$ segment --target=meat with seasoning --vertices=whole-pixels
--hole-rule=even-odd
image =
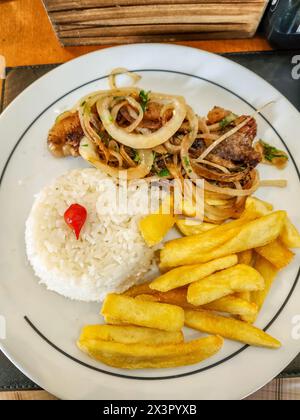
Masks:
[[[49,150],[56,157],[62,157],[71,156],[75,157],[79,156],[79,148],[80,142],[84,135],[80,122],[78,113],[67,112],[59,117],[49,132],[47,141]]]

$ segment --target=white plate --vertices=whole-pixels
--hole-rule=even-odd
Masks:
[[[198,113],[205,115],[212,106],[220,105],[239,113],[249,113],[272,100],[276,100],[276,105],[264,111],[262,116],[258,117],[259,136],[281,148],[287,147],[292,156],[288,168],[282,172],[266,167],[260,169],[263,178],[288,178],[289,186],[285,189],[261,189],[258,195],[271,202],[278,208],[287,210],[295,223],[300,227],[300,190],[299,173],[300,151],[295,136],[295,127],[300,126],[299,113],[281,94],[259,77],[233,62],[212,54],[184,47],[154,44],[118,47],[89,54],[59,67],[36,82],[18,97],[0,117],[0,166],[1,174],[0,262],[1,266],[0,295],[0,314],[6,318],[7,338],[1,341],[1,349],[28,376],[46,390],[63,399],[241,399],[261,387],[284,369],[300,351],[300,342],[292,337],[293,319],[299,312],[300,287],[298,283],[299,253],[291,265],[279,275],[257,324],[282,341],[284,347],[278,351],[244,347],[228,341],[220,354],[200,365],[171,369],[143,371],[128,371],[110,368],[91,360],[76,349],[75,341],[83,324],[99,322],[99,304],[74,303],[46,290],[39,284],[25,258],[24,224],[32,204],[34,194],[58,175],[85,164],[79,159],[56,160],[47,152],[46,143],[47,131],[58,114],[71,106],[84,94],[107,86],[107,76],[113,68],[122,66],[137,71],[143,76],[141,84],[145,89],[183,94]]]

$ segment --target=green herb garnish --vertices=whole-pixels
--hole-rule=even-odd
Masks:
[[[190,161],[188,157],[187,156],[183,156],[185,157],[183,158],[185,166],[189,167],[190,165]]]
[[[151,92],[149,91],[147,92],[143,90],[141,90],[139,95],[141,106],[143,110],[143,112],[147,112],[146,111],[148,107],[148,103],[150,99],[149,96]]]
[[[85,103],[84,108],[84,112],[86,112],[90,117],[91,113],[91,108],[89,104],[87,103]]]
[[[238,116],[232,113],[231,113],[219,122],[220,128],[223,129],[225,128],[233,122],[237,117]]]
[[[287,160],[288,160],[288,156],[286,154],[275,147],[270,145],[267,143],[261,140],[259,142],[263,149],[263,153],[264,157],[267,161],[272,163],[273,159],[277,158],[281,158]]]
[[[161,178],[170,176],[170,174],[169,170],[165,168],[166,169],[162,169],[158,174],[159,178],[160,176]]]
[[[135,152],[135,154],[134,159],[133,157],[134,162],[139,163],[141,162],[141,160],[140,156],[138,152]]]
[[[87,144],[83,144],[85,145],[81,145],[81,147],[88,147],[90,145]]]

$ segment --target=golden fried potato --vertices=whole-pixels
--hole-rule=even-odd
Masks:
[[[149,345],[172,344],[182,343],[184,339],[182,332],[173,332],[134,326],[128,325],[130,326],[94,325],[93,325],[83,327],[79,340],[80,341],[93,340],[110,341],[128,344],[135,344],[140,343]]]
[[[296,227],[293,224],[289,218],[287,217],[280,235],[280,239],[284,245],[288,248],[300,248],[300,234]],[[249,197],[246,201],[246,208],[245,213],[249,214],[252,212],[260,213],[260,217],[261,216],[265,215],[273,211],[273,206],[269,203],[263,201],[253,197]]]
[[[136,299],[146,301],[155,302],[159,302],[159,297],[154,294],[150,295],[152,294],[140,294],[142,295],[138,295],[134,298]],[[172,304],[171,301],[170,304]]]
[[[254,253],[252,249],[249,250],[245,251],[244,251],[238,254],[239,263],[241,264],[245,264],[253,267],[253,263],[255,258]],[[248,322],[253,323],[256,318],[257,314],[257,309],[256,307],[256,312],[251,314],[240,314],[240,319],[246,322]],[[236,297],[248,302],[251,306],[252,305],[251,300],[251,292],[247,291],[248,292],[244,292],[236,293]]]
[[[282,211],[278,211],[246,223],[240,219],[221,226],[200,235],[191,236],[167,242],[161,252],[161,268],[166,269],[185,265],[203,263],[219,258],[251,249],[263,246],[277,239],[281,232],[286,218],[286,212]],[[234,224],[236,221],[242,225],[232,225],[237,227],[228,230],[227,225]]]
[[[254,250],[250,249],[239,253],[238,256],[238,260],[239,264],[243,264],[251,266],[252,264],[253,255],[253,251]]]
[[[235,294],[236,297],[246,301],[249,302],[251,302],[251,292],[247,291],[249,292],[240,292]]]
[[[173,215],[163,214],[152,214],[142,219],[139,223],[139,228],[142,235],[147,245],[151,247],[160,243],[164,238],[169,231],[175,224],[176,220]]]
[[[239,316],[248,317],[256,317],[258,312],[258,308],[256,304],[246,300],[244,300],[232,295],[233,296],[228,296],[217,300],[206,305],[199,307],[199,309],[203,309],[213,311],[226,313]]]
[[[244,316],[252,317],[257,316],[257,306],[255,303],[251,303],[241,299],[235,296],[228,296],[217,300],[209,304],[202,306],[195,306],[191,304],[187,301],[187,288],[183,287],[166,292],[158,292],[154,295],[140,295],[136,297],[136,299],[147,300],[145,301],[156,299],[154,300],[158,302],[167,303],[182,307],[184,309],[194,309],[192,310],[204,309],[221,312],[228,313],[233,315]]]
[[[257,317],[258,313],[258,308],[256,304],[252,301],[252,296],[254,292],[239,292],[241,293],[236,293],[236,297],[241,299],[244,301],[248,302],[249,305],[254,305],[256,306],[256,310],[255,312],[246,314],[247,313],[241,314],[239,314],[239,319],[250,324],[253,324],[255,321]]]
[[[150,283],[148,282],[146,283],[145,283],[133,286],[123,293],[123,295],[134,297],[138,295],[145,294],[151,294],[155,292],[149,287]]]
[[[237,255],[232,255],[214,260],[207,263],[189,266],[185,266],[177,268],[167,272],[150,283],[149,288],[155,290],[164,292],[184,286],[207,277],[215,272],[228,268],[237,264],[238,260]]]
[[[180,288],[174,289],[167,292],[163,292],[153,291],[154,294],[150,295],[142,295],[136,296],[136,299],[146,300],[147,301],[151,297],[154,301],[164,303],[169,303],[167,304],[178,306],[182,308],[194,308],[194,306],[190,305],[187,301],[187,289],[186,287],[182,287]]]
[[[268,214],[273,211],[274,208],[272,204],[269,203],[259,199],[251,196],[247,198],[245,206],[245,210],[244,214],[249,216],[251,214],[256,215],[256,217],[259,217],[264,216]]]
[[[293,259],[295,254],[288,249],[282,244],[280,240],[276,240],[262,247],[256,248],[256,252],[260,255],[266,259],[272,264],[279,270],[287,266]]]
[[[228,339],[241,342],[252,346],[265,347],[273,349],[277,349],[281,347],[281,343],[280,342],[263,331],[251,325],[232,318],[228,318],[214,314],[208,311],[199,311],[185,310],[185,324],[189,327],[210,334],[216,334]]]
[[[235,266],[219,272],[197,282],[190,284],[188,288],[187,298],[188,302],[196,306],[201,306],[212,302],[223,297],[233,294],[236,292],[263,290],[265,286],[263,277],[253,268],[246,265],[239,264]]]
[[[121,326],[127,326],[132,324],[116,319],[118,318],[111,317],[110,315],[109,315],[103,315],[105,322],[110,325]]]
[[[288,217],[280,235],[280,239],[283,244],[288,248],[300,248],[300,234],[296,227],[294,225],[290,220]]]
[[[216,336],[207,337],[191,341],[186,343],[172,344],[166,344],[157,346],[140,344],[126,344],[107,341],[93,340],[79,340],[77,344],[80,350],[84,352],[94,359],[113,367],[127,369],[164,368],[169,368],[194,364],[199,363],[214,355],[220,351],[223,345],[223,338]]]
[[[197,222],[190,219],[180,219],[176,221],[176,225],[183,235],[188,236],[200,234],[217,227],[215,224],[203,222]]]
[[[262,310],[261,309],[268,295],[274,281],[278,273],[278,269],[267,260],[264,258],[258,255],[256,261],[255,265],[255,269],[262,275],[265,281],[265,289],[261,291],[257,291],[252,293],[252,301],[258,306],[258,310]]]
[[[153,302],[148,302],[134,299],[134,298],[122,295],[113,294],[109,294],[104,301],[101,314],[105,317],[107,316],[120,321],[135,325],[169,331],[180,331],[184,324],[184,312],[182,308],[172,305]]]

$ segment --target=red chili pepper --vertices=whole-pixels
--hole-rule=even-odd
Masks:
[[[67,224],[74,232],[76,236],[77,240],[79,240],[80,233],[86,221],[87,217],[87,210],[82,206],[78,204],[72,204],[66,211],[64,215],[64,219]]]

